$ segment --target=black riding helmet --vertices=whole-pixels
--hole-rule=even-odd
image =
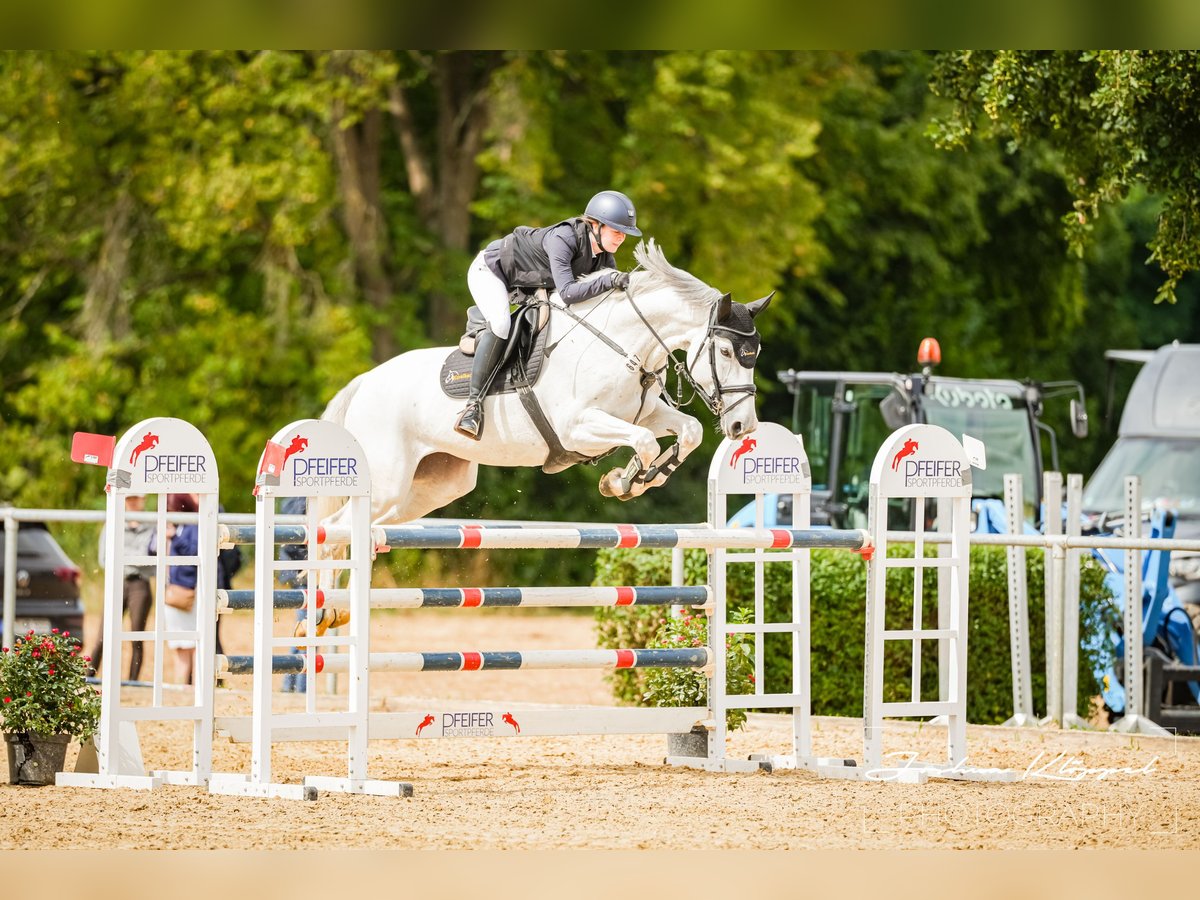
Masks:
[[[587,204],[584,215],[625,234],[637,237],[643,234],[636,226],[636,210],[631,200],[623,193],[612,190],[606,190],[595,194]]]

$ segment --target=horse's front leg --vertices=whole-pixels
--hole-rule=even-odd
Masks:
[[[600,456],[616,446],[630,446],[634,451],[637,465],[642,469],[648,468],[658,456],[659,447],[654,433],[648,428],[641,425],[635,425],[596,408],[590,408],[583,411],[569,429],[565,430],[561,437],[563,447],[592,456]],[[631,499],[627,487],[623,488],[617,481],[623,470],[614,469],[601,479],[600,490],[604,496],[618,496],[622,499]]]
[[[602,494],[627,500],[641,495],[651,488],[662,486],[684,460],[701,442],[703,430],[698,420],[675,409],[659,399],[649,415],[642,418],[641,424],[652,429],[656,437],[675,436],[675,440],[648,466],[636,457],[624,470],[613,469],[601,480],[600,489]]]
[[[658,472],[648,479],[634,484],[631,488],[631,496],[638,496],[646,490],[663,485],[673,472],[700,444],[703,436],[703,427],[697,419],[678,410],[659,398],[649,414],[641,419],[641,424],[652,430],[657,438],[674,436],[678,439],[672,447],[678,447],[667,458],[658,462]]]

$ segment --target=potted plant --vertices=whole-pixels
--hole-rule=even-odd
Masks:
[[[67,747],[72,738],[84,742],[96,731],[100,714],[99,692],[86,682],[86,669],[91,657],[81,655],[80,641],[55,628],[50,634],[36,634],[31,631],[0,652],[0,712],[7,745],[10,783],[40,785],[54,783],[55,774],[63,769]]]
[[[702,670],[684,668],[648,669],[644,699],[660,707],[697,707],[707,705],[707,678]],[[708,621],[705,615],[684,614],[664,618],[648,646],[654,648],[702,647],[707,644]],[[728,635],[726,646],[726,686],[729,694],[749,694],[753,692],[755,679],[754,672],[753,644],[746,632]],[[668,756],[707,756],[708,734],[704,728],[696,727],[689,734],[668,734]],[[731,730],[739,729],[746,723],[746,709],[737,708],[726,711],[726,727]],[[733,609],[728,616],[730,624],[748,624],[753,617],[749,609]]]

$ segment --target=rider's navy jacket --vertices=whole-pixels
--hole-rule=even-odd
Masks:
[[[577,281],[580,276],[605,268],[616,268],[614,255],[605,251],[593,255],[586,222],[580,216],[544,228],[518,227],[509,235],[492,243],[485,249],[484,260],[492,272],[511,288],[553,287],[567,305],[588,299],[612,288],[612,281],[616,274],[583,282]]]

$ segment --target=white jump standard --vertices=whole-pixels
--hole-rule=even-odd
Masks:
[[[103,626],[105,652],[101,667],[101,717],[97,738],[97,773],[59,773],[55,781],[59,785],[100,788],[118,787],[151,790],[165,784],[206,785],[210,779],[212,760],[214,677],[212,651],[215,641],[215,611],[217,542],[218,472],[212,449],[203,435],[191,424],[175,418],[151,418],[138,423],[117,441],[106,484],[105,583]],[[140,721],[190,722],[193,727],[191,768],[183,770],[154,770],[148,775],[144,769],[136,727]],[[123,581],[127,565],[156,566],[154,631],[132,632],[123,630]],[[125,555],[123,536],[125,532],[125,497],[131,493],[157,495],[158,556],[138,557]],[[183,492],[199,494],[198,555],[167,557],[166,494]],[[196,565],[196,631],[168,632],[164,627],[168,559],[171,565]],[[153,690],[149,706],[125,706],[122,702],[120,673],[125,641],[154,641]],[[169,640],[192,641],[196,644],[191,704],[169,705],[164,700],[164,666]]]
[[[261,536],[275,533],[275,498],[297,496],[308,497],[309,532],[316,532],[314,497],[332,494],[347,498],[352,535],[348,547],[349,559],[318,561],[315,542],[309,544],[307,621],[316,622],[316,574],[342,569],[349,572],[348,594],[351,612],[350,635],[334,637],[275,637],[273,592],[277,571],[299,567],[291,560],[276,560],[273,546],[257,543],[255,558],[255,594],[267,601],[255,605],[254,659],[271,660],[281,648],[304,647],[304,668],[309,675],[304,713],[284,714],[273,711],[272,666],[258,666],[253,670],[252,761],[248,776],[213,776],[208,787],[212,793],[299,799],[314,799],[317,789],[388,796],[411,796],[411,784],[369,779],[367,750],[369,711],[369,597],[373,552],[369,532],[370,474],[361,463],[363,452],[352,436],[338,425],[308,419],[285,427],[269,442],[260,462],[256,497],[256,530]],[[346,741],[348,774],[344,777],[306,776],[302,785],[272,782],[272,732],[278,727]],[[344,670],[350,675],[345,710],[318,712],[315,682],[318,648],[344,647]],[[303,460],[305,472],[311,470],[313,461],[326,461],[328,469],[343,473],[326,481],[298,475],[297,457]]]

